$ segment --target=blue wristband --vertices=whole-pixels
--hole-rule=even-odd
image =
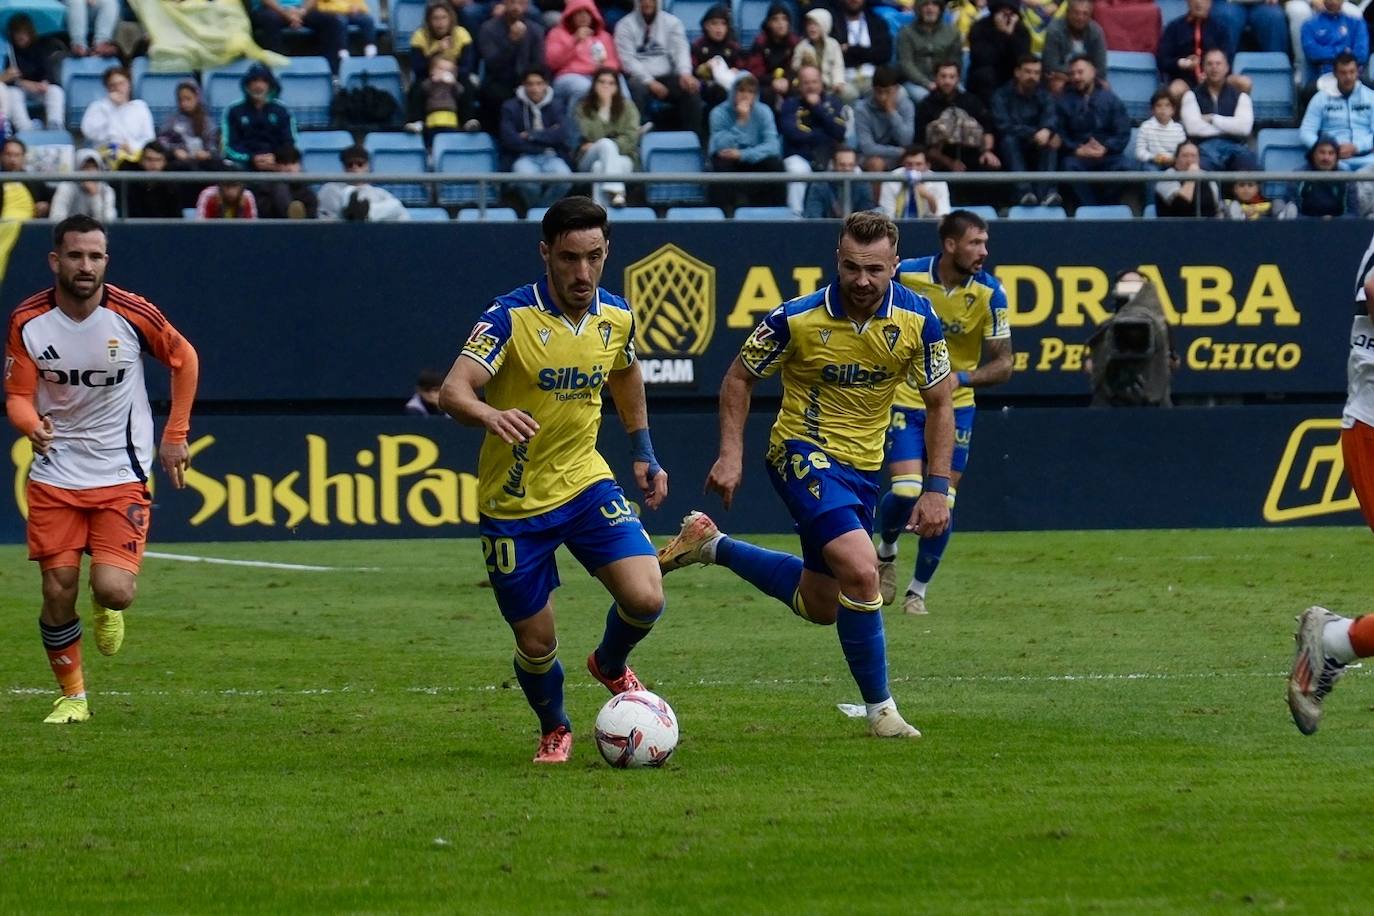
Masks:
[[[632,462],[647,462],[649,466],[648,471],[651,479],[662,471],[654,452],[648,427],[634,431],[629,434]]]
[[[925,477],[923,487],[923,493],[934,493],[944,495],[948,495],[950,487],[950,482],[949,478],[944,476],[933,475]]]
[[[956,379],[961,387],[969,387],[969,373],[965,371],[960,371],[956,373]]]

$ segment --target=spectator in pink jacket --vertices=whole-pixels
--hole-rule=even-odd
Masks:
[[[591,88],[593,76],[599,69],[608,68],[620,73],[621,67],[613,36],[608,30],[594,0],[568,0],[558,25],[549,30],[545,39],[545,63],[553,75],[554,94],[568,112],[572,110]]]

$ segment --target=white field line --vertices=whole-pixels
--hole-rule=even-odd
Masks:
[[[1285,680],[1288,671],[1274,672],[1219,672],[1173,673],[1168,672],[1094,673],[1050,675],[987,675],[911,676],[892,678],[894,684],[1025,683],[1115,683],[1239,679]],[[338,688],[189,688],[174,690],[92,691],[93,695],[134,697],[191,696],[237,698],[250,698],[270,696],[302,696],[408,694],[444,695],[491,692],[515,687],[499,684],[475,684],[471,685],[451,685],[361,688],[346,685]],[[683,687],[740,687],[785,689],[795,687],[830,686],[840,681],[823,678],[771,678],[736,680],[701,678],[676,681],[661,679],[654,683],[665,690]],[[54,687],[9,687],[0,692],[9,696],[52,695]],[[565,684],[565,690],[604,689],[602,685],[577,681]],[[1346,672],[1353,673],[1360,665],[1349,665]]]
[[[152,551],[146,551],[144,556],[151,558],[187,562],[233,566],[285,570],[319,572],[342,571],[354,571],[363,572],[380,571],[380,567],[342,567],[257,561],[175,554]]]

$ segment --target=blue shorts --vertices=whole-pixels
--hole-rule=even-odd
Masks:
[[[926,413],[924,409],[898,407],[893,406],[886,444],[886,459],[888,463],[910,460],[925,461],[925,442],[924,437]],[[976,409],[976,405],[954,408],[955,428],[952,471],[963,473],[967,465]]]
[[[555,560],[555,549],[564,544],[589,573],[617,560],[634,556],[657,556],[655,548],[620,486],[611,479],[593,484],[569,502],[541,515],[520,519],[496,519],[480,516],[479,529],[486,568],[502,616],[511,624],[537,614],[546,605],[552,592],[561,584]]]
[[[873,531],[875,508],[879,492],[879,472],[858,470],[831,457],[815,445],[797,440],[786,440],[779,444],[770,446],[767,461],[769,479],[788,509],[801,540],[804,567],[827,576],[834,576],[822,556],[823,547],[837,537],[853,530],[862,530],[871,535]]]

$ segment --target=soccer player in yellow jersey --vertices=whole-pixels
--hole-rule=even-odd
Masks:
[[[587,197],[569,197],[556,202],[543,218],[540,251],[547,269],[545,277],[497,298],[481,315],[441,388],[440,407],[462,423],[486,427],[478,464],[481,544],[498,607],[515,634],[515,675],[540,722],[541,737],[535,763],[562,763],[570,758],[573,733],[563,705],[563,670],[559,660],[551,594],[560,583],[553,553],[562,544],[613,596],[601,643],[588,659],[588,671],[614,694],[643,688],[625,660],[661,615],[664,604],[661,575],[652,543],[596,446],[603,387],[609,387],[618,414],[631,438],[634,475],[647,506],[656,509],[667,495],[669,477],[656,461],[650,440],[642,375],[635,356],[633,316],[625,300],[598,287],[609,250],[606,211]],[[485,386],[485,402],[476,392]]]
[[[953,460],[947,497],[952,523],[941,533],[920,538],[914,575],[905,592],[904,611],[909,614],[926,614],[925,594],[952,534],[956,493],[967,464],[975,411],[974,389],[1000,384],[1010,378],[1013,370],[1013,354],[1006,297],[1000,282],[982,268],[988,252],[988,227],[980,216],[965,210],[956,210],[943,217],[939,227],[940,254],[900,261],[897,281],[929,300],[942,325],[956,384],[953,397],[955,427]],[[879,503],[879,571],[881,595],[885,606],[895,599],[897,542],[914,504],[929,482],[923,473],[926,457],[923,434],[927,413],[923,393],[910,384],[901,384],[896,394],[887,441],[887,461],[892,486]]]
[[[722,565],[805,619],[823,625],[836,624],[843,652],[865,702],[871,735],[918,738],[921,733],[902,718],[889,691],[875,549],[872,534],[884,433],[897,384],[905,378],[924,393],[929,418],[925,428],[929,465],[927,492],[916,505],[908,523],[923,536],[938,535],[949,522],[945,499],[953,442],[950,367],[939,324],[925,299],[892,282],[897,263],[898,226],[880,213],[860,212],[846,218],[838,244],[838,277],[820,291],[780,305],[755,329],[727,374],[720,393],[721,444],[706,485],[721,496],[727,511],[742,480],[743,431],[756,381],[781,370],[783,397],[766,458],[769,479],[794,519],[802,544],[802,558],[726,537],[703,512],[689,513],[678,536],[658,553],[665,572],[695,563]]]

